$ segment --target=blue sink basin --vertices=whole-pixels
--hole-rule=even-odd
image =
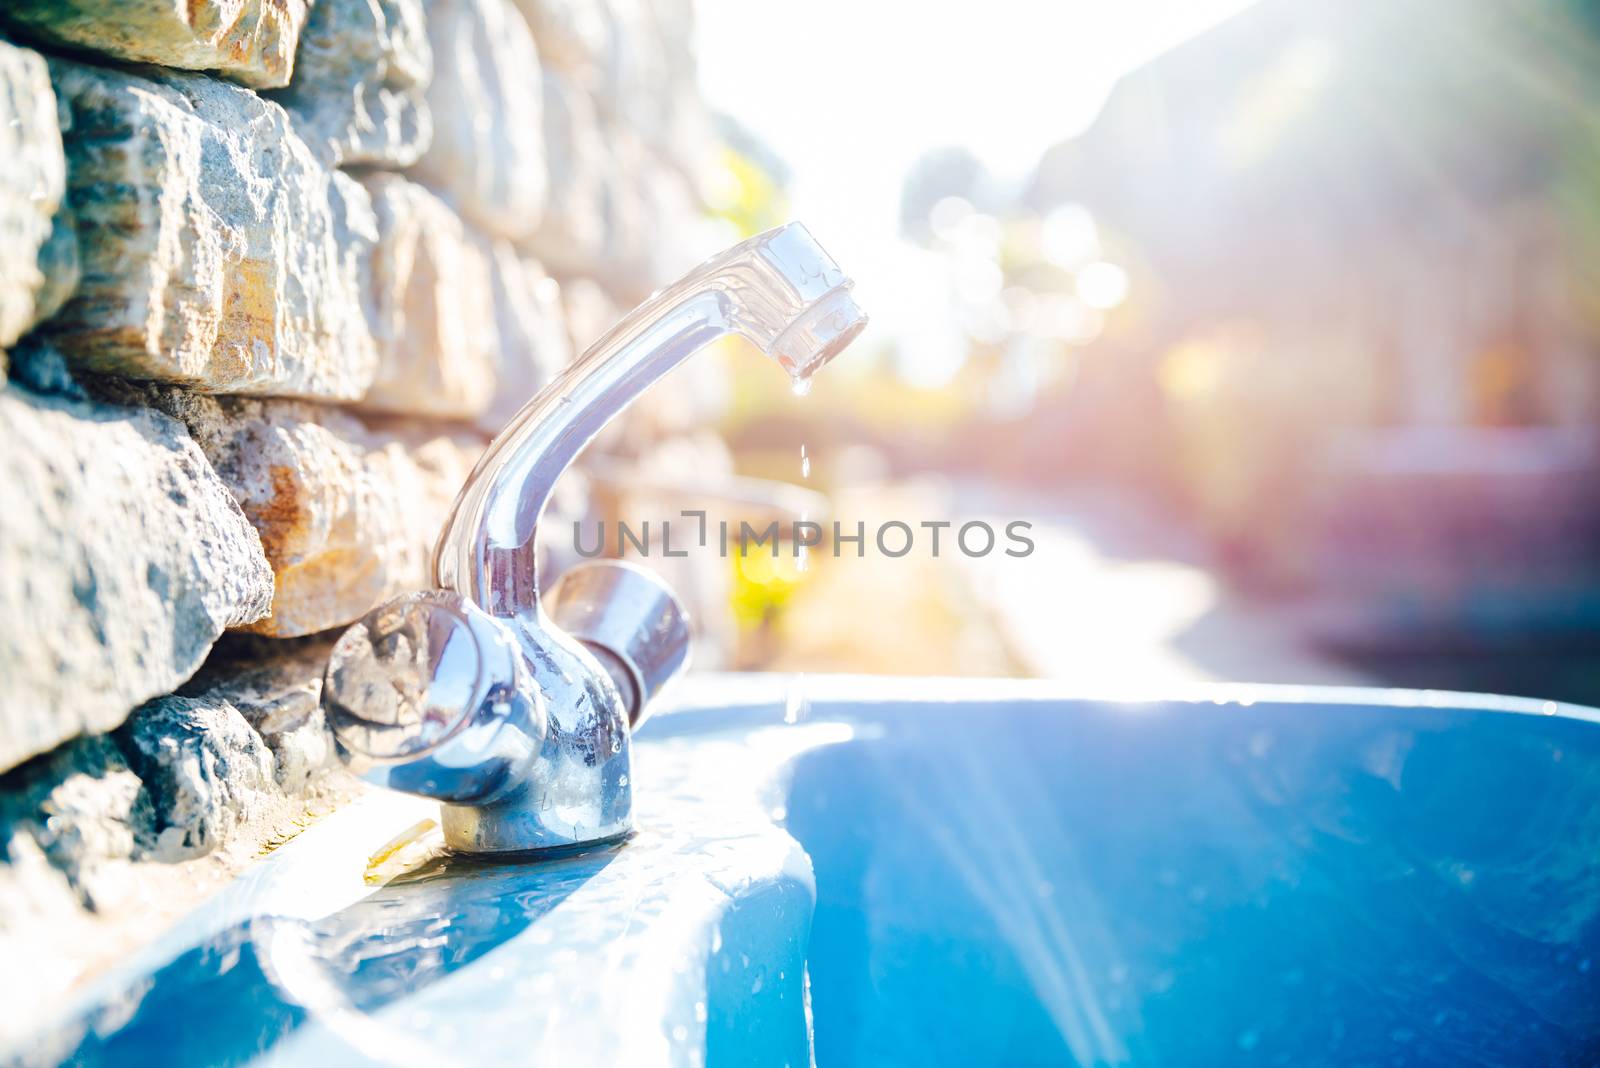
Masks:
[[[427,859],[378,888],[360,882],[371,851],[430,810],[406,798],[372,796],[303,835],[116,974],[105,976],[39,1034],[33,1055],[92,1063],[389,1063],[818,1064],[1594,1064],[1600,1044],[1600,714],[1567,706],[1420,692],[1227,688],[1159,702],[1070,699],[1041,684],[811,679],[803,701],[777,677],[702,679],[642,732],[635,756],[640,831],[623,847],[532,864]]]

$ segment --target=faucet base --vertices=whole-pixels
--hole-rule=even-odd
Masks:
[[[543,644],[544,662],[536,670],[558,713],[551,716],[552,734],[517,788],[491,800],[441,804],[441,824],[447,848],[461,852],[480,853],[532,852],[592,844],[624,837],[632,831],[631,748],[624,711],[608,679],[593,663],[592,659],[566,637]],[[566,670],[552,670],[561,659]]]
[[[524,801],[512,800],[488,806],[441,805],[441,823],[446,846],[453,851],[467,853],[542,853],[614,841],[628,836],[633,830],[631,817],[617,823],[598,827],[574,821],[566,832],[558,829],[560,821],[551,819],[550,814],[531,799]]]
[[[447,851],[490,857],[526,857],[530,859],[553,860],[622,845],[635,834],[631,819],[628,826],[607,835],[585,835],[580,838],[556,838],[548,833],[541,835],[522,835],[510,822],[486,829],[481,822],[470,829],[450,818],[450,806],[440,806]],[[481,815],[483,809],[474,809]]]
[[[737,333],[755,343],[801,384],[859,334],[867,320],[851,295],[851,282],[801,225],[791,224],[747,240],[711,260],[641,305],[536,394],[487,448],[456,500],[433,554],[435,589],[397,599],[346,632],[334,650],[322,696],[343,758],[372,781],[442,801],[445,843],[461,852],[503,854],[561,849],[615,840],[632,830],[629,731],[644,719],[651,697],[685,667],[690,641],[689,617],[664,584],[643,569],[618,561],[582,565],[545,593],[539,588],[538,523],[558,478],[601,429],[649,386],[714,340]]]

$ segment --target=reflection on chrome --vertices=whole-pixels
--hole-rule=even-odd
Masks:
[[[619,838],[632,828],[629,731],[641,721],[651,698],[683,669],[688,657],[689,621],[671,591],[647,570],[614,561],[594,561],[570,570],[541,598],[536,573],[538,522],[558,478],[601,428],[662,376],[712,341],[737,333],[759,346],[800,385],[848,345],[867,324],[847,278],[800,224],[789,224],[728,249],[637,308],[532,399],[492,442],[460,493],[434,553],[435,590],[398,597],[376,608],[341,637],[330,659],[322,698],[345,761],[375,783],[441,800],[445,842],[461,852],[498,852],[554,849]]]

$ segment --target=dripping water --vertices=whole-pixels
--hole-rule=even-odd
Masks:
[[[786,724],[797,724],[807,718],[810,702],[806,692],[806,680],[804,674],[796,674],[789,679],[786,689],[784,720]]]

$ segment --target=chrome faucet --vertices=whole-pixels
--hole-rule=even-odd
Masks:
[[[496,852],[559,849],[621,838],[632,829],[630,734],[646,716],[650,700],[688,663],[689,617],[665,583],[643,568],[616,561],[591,562],[571,569],[543,596],[538,587],[536,563],[538,521],[558,478],[600,429],[653,383],[708,343],[733,333],[747,337],[801,384],[851,342],[866,324],[847,278],[800,224],[790,224],[743,242],[713,258],[634,310],[532,399],[489,446],[459,494],[432,557],[435,589],[394,598],[370,612],[342,635],[331,652],[322,698],[342,759],[371,782],[440,800],[446,844],[463,852]]]

